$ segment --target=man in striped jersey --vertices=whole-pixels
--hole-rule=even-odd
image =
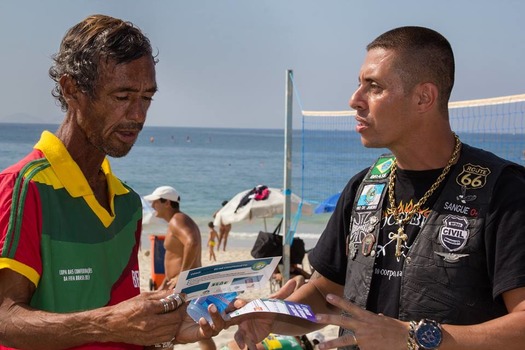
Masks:
[[[157,89],[155,70],[156,60],[147,37],[131,23],[103,15],[92,15],[74,26],[66,33],[49,73],[56,84],[53,93],[65,113],[64,121],[55,133],[44,131],[32,151],[22,160],[0,173],[0,349],[140,349],[156,343],[185,343],[209,338],[223,326],[222,317],[213,309],[214,329],[208,323],[196,324],[186,316],[182,298],[167,291],[141,293],[137,252],[139,247],[142,221],[142,208],[139,196],[113,174],[106,156],[123,157],[129,152],[144,124],[148,108]]]

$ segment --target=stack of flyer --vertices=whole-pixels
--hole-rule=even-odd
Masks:
[[[180,275],[176,286],[173,292],[186,294],[186,300],[190,300],[203,296],[231,292],[242,292],[253,289],[260,289],[266,285],[277,266],[282,256],[277,257],[263,258],[206,266],[184,271]],[[243,307],[230,313],[229,316],[234,317],[256,312],[262,312],[273,313],[295,317],[310,321],[315,323],[315,317],[309,305],[291,302],[277,299],[256,299],[248,303]]]

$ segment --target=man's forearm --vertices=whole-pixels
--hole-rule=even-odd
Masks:
[[[98,342],[117,341],[117,339],[109,339],[112,333],[102,321],[108,318],[103,309],[74,313],[60,314],[31,309],[17,304],[9,306],[9,311],[4,309],[1,313],[5,317],[0,326],[0,343],[7,346],[20,349],[64,349],[92,342]]]
[[[445,350],[473,349],[486,350],[493,349],[520,350],[525,348],[525,311],[517,311],[504,316],[478,325],[466,326],[442,325],[444,332],[443,342],[439,348]]]

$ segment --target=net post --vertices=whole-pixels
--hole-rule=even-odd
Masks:
[[[291,195],[291,183],[292,161],[292,114],[293,92],[292,77],[293,79],[293,70],[289,69],[286,71],[285,112],[285,123],[284,148],[285,152],[284,159],[284,188],[283,192],[285,196],[285,201],[283,211],[283,227],[284,231],[283,248],[283,262],[284,266],[283,277],[283,283],[287,282],[290,276],[290,245],[288,236],[290,227]]]

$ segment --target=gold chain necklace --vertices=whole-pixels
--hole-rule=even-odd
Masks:
[[[394,159],[389,177],[388,193],[390,206],[393,211],[393,215],[398,227],[397,233],[392,232],[388,235],[391,241],[396,240],[396,244],[395,257],[401,257],[401,246],[408,238],[404,231],[404,226],[411,220],[413,216],[428,199],[439,186],[449,172],[451,167],[457,160],[461,146],[461,142],[458,137],[454,132],[455,142],[455,146],[452,155],[443,171],[425,194],[413,207],[411,211],[407,213],[403,219],[400,218],[400,214],[395,203],[394,191],[397,163],[396,159]]]

